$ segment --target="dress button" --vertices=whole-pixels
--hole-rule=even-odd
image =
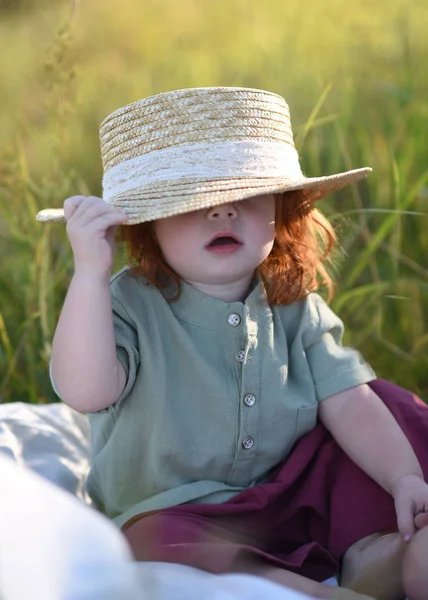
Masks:
[[[242,442],[242,446],[246,449],[250,449],[254,445],[254,441],[252,437],[248,436]]]
[[[254,395],[252,394],[246,394],[244,398],[244,403],[248,406],[250,407],[254,405],[256,401],[256,399]]]
[[[235,353],[235,360],[239,362],[243,363],[245,359],[245,352],[244,350],[240,350]]]
[[[239,325],[241,321],[241,319],[239,315],[235,313],[233,313],[229,315],[228,320],[228,324],[231,326],[235,327]]]

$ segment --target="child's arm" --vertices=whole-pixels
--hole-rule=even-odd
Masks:
[[[117,357],[116,352],[109,282],[113,262],[114,240],[114,231],[117,225],[126,221],[126,214],[114,209],[99,198],[76,196],[65,201],[64,206],[67,222],[67,232],[73,249],[75,270],[63,307],[53,340],[51,369],[54,384],[63,400],[77,410],[95,412],[113,404],[119,397],[125,385],[126,377],[124,369]]]
[[[424,483],[422,471],[416,456],[408,440],[390,412],[379,398],[365,383],[349,389],[323,400],[319,406],[319,417],[338,443],[354,462],[395,498],[399,529],[405,538],[414,534],[414,515],[425,510],[428,505],[428,486]]]

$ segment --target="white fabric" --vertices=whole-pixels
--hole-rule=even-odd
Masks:
[[[46,405],[36,405],[21,403],[0,404],[0,452],[10,457],[20,465],[28,467],[90,505],[91,501],[85,490],[85,483],[90,461],[90,427],[87,417],[61,403]]]
[[[139,593],[141,587],[132,564],[127,546],[116,529],[102,516],[78,500],[27,469],[20,467],[10,459],[0,456],[0,472],[2,492],[0,496],[0,596],[2,600],[33,600],[37,598],[48,600],[134,600],[144,597]]]
[[[304,600],[308,597],[255,577],[243,575],[216,576],[180,565],[157,563],[134,563],[124,540],[112,523],[92,509],[29,470],[19,466],[10,459],[0,455],[0,472],[2,487],[0,498],[0,594],[2,600],[33,600],[37,598],[48,600],[171,600],[257,600],[262,596],[274,600]]]
[[[86,418],[64,404],[34,405],[20,403],[0,404],[0,600],[32,600],[39,597],[48,600],[168,600],[257,600],[264,598],[271,600],[304,600],[305,596],[257,577],[246,575],[212,575],[186,566],[160,563],[136,563],[131,561],[129,551],[120,533],[113,524],[84,503],[90,501],[82,489],[89,466],[89,426]],[[29,467],[44,478],[39,476],[24,467]],[[77,495],[83,502],[72,497]]]
[[[159,563],[140,563],[138,567],[146,595],[144,597],[153,600],[258,600],[262,599],[271,600],[309,600],[308,596],[272,583],[258,577],[247,575],[225,575],[217,576],[183,565]]]
[[[148,153],[122,162],[107,170],[103,178],[103,199],[108,202],[113,196],[145,185],[149,185],[168,180],[173,181],[185,179],[217,179],[243,177],[276,177],[295,181],[303,178],[296,149],[290,144],[283,142],[239,141],[234,140],[229,142],[213,143],[190,143],[152,151]]]

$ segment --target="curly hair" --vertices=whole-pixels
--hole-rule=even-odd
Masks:
[[[326,217],[308,201],[303,190],[275,194],[275,225],[276,233],[273,247],[269,255],[257,269],[261,276],[266,288],[269,305],[290,304],[317,290],[322,284],[327,287],[329,300],[333,294],[333,282],[327,268],[331,262],[331,253],[337,240],[333,227]],[[153,221],[139,224],[119,227],[118,240],[125,242],[128,261],[132,265],[134,274],[144,275],[148,282],[161,289],[173,280],[177,283],[177,296],[168,300],[173,301],[180,296],[180,277],[165,261],[155,235]]]

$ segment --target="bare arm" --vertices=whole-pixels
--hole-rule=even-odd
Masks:
[[[377,395],[366,385],[361,385],[349,389],[324,400],[320,404],[319,417],[324,424],[342,448],[354,462],[388,492],[394,495],[394,490],[400,479],[408,475],[423,478],[422,471],[416,456],[409,442],[391,413]]]
[[[73,196],[65,201],[64,210],[67,221],[67,232],[73,250],[75,270],[54,335],[51,364],[53,381],[62,399],[76,410],[95,412],[111,405],[118,399],[126,383],[125,370],[117,358],[109,283],[114,251],[114,235],[117,225],[126,221],[126,215],[96,197]]]
[[[124,388],[126,380],[124,368],[118,360],[116,354],[109,283],[109,279],[97,280],[83,272],[76,272],[71,282],[54,336],[52,354],[52,376],[59,393],[64,401],[77,410],[94,412],[107,407],[117,400]]]

